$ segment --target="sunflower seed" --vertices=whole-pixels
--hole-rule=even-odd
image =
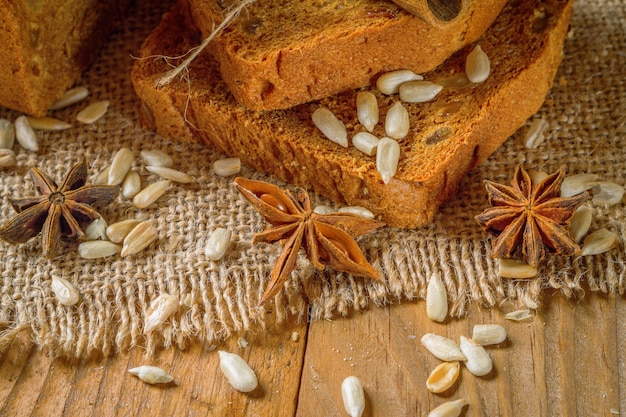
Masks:
[[[122,195],[128,199],[132,199],[135,195],[141,191],[141,179],[138,173],[133,170],[129,170],[122,182]]]
[[[582,205],[575,211],[571,219],[569,224],[568,229],[573,241],[578,244],[582,239],[588,232],[592,222],[593,212],[591,208],[586,205]]]
[[[453,386],[457,379],[460,373],[460,361],[453,361],[451,362],[444,362],[437,366],[431,373],[426,382],[427,389],[433,393],[440,393],[444,392]]]
[[[13,124],[9,120],[5,119],[0,119],[0,149],[12,149],[14,145],[15,137],[15,129]]]
[[[490,73],[490,62],[488,56],[479,45],[476,46],[468,55],[466,59],[465,70],[468,79],[474,83],[480,83],[485,81],[488,77]]]
[[[532,184],[537,184],[542,181],[546,178],[548,177],[548,173],[545,171],[541,171],[532,169],[528,169],[528,173],[531,179]]]
[[[15,152],[10,149],[0,149],[0,168],[6,167],[10,167],[15,166],[17,162]]]
[[[352,142],[355,147],[356,148],[367,155],[372,156],[376,154],[377,148],[379,141],[377,137],[370,133],[366,132],[360,132],[353,136]]]
[[[242,337],[238,337],[237,342],[238,347],[242,349],[244,349],[248,347],[248,341],[244,338]]]
[[[137,225],[128,233],[124,239],[121,254],[122,257],[137,254],[148,246],[158,238],[158,231],[153,221],[143,221]]]
[[[467,359],[465,365],[469,372],[476,376],[483,376],[491,372],[493,366],[491,358],[486,350],[480,345],[471,339],[461,336],[460,339],[460,348]]]
[[[238,158],[223,158],[213,162],[213,172],[221,177],[228,177],[232,175],[238,174],[241,170],[241,160]]]
[[[312,115],[312,120],[316,127],[330,140],[344,147],[348,147],[347,131],[345,126],[328,108],[317,108]]]
[[[149,206],[158,200],[165,192],[171,183],[171,180],[161,180],[149,185],[138,193],[133,197],[133,205],[138,208],[142,209]]]
[[[377,100],[373,93],[365,91],[362,91],[357,94],[356,101],[357,113],[359,122],[370,132],[372,131],[379,120],[379,112]]]
[[[299,340],[299,333],[297,331],[293,331],[291,334],[290,339],[291,341],[296,342]]]
[[[561,185],[561,197],[569,197],[577,195],[582,193],[587,190],[591,189],[595,185],[598,175],[594,174],[590,174],[582,173],[565,177]]]
[[[532,317],[531,313],[529,309],[521,309],[523,310],[518,310],[505,314],[504,318],[511,321],[520,321],[532,318]]]
[[[318,205],[314,207],[313,211],[318,214],[322,214],[322,215],[336,212],[337,210],[332,207],[325,205]]]
[[[423,77],[409,70],[397,70],[382,75],[377,79],[376,86],[379,91],[384,94],[389,95],[398,93],[400,86],[404,83],[411,81],[416,81],[423,80]]]
[[[464,407],[468,404],[467,400],[463,399],[457,399],[459,400],[449,401],[442,404],[429,412],[428,417],[458,417],[461,413]]]
[[[147,311],[145,320],[143,333],[148,334],[160,326],[178,309],[179,303],[178,298],[167,293],[162,293],[152,301]]]
[[[109,225],[106,230],[106,234],[108,238],[111,242],[117,243],[121,243],[131,230],[140,223],[142,222],[142,220],[136,219],[127,219],[122,221]]]
[[[209,238],[206,243],[204,253],[208,260],[216,261],[220,260],[225,254],[230,244],[232,234],[230,230],[223,228],[216,228]]]
[[[409,130],[410,124],[408,111],[404,107],[401,102],[398,101],[388,110],[385,121],[385,131],[387,136],[394,139],[399,140],[407,136]]]
[[[377,149],[376,158],[376,162],[377,170],[381,176],[384,183],[388,184],[393,176],[396,174],[398,162],[399,162],[400,148],[398,142],[392,139],[384,137],[385,138],[380,139]]]
[[[363,387],[360,379],[354,376],[349,376],[343,380],[341,385],[342,397],[346,413],[351,417],[361,417],[364,411],[365,405],[365,399]]]
[[[15,129],[15,137],[20,145],[25,149],[30,151],[37,152],[39,149],[39,142],[37,136],[35,132],[32,128],[26,116],[19,116],[15,121],[14,125]]]
[[[533,120],[524,138],[524,146],[529,149],[533,149],[536,148],[543,142],[545,138],[544,134],[549,126],[545,119],[541,118]]]
[[[251,392],[257,387],[258,383],[257,377],[251,367],[238,355],[223,351],[218,351],[220,362],[220,368],[223,373],[231,385],[237,390],[241,392]]]
[[[615,233],[603,228],[592,233],[584,239],[582,247],[582,255],[584,256],[601,254],[610,250],[616,246],[618,235]]]
[[[427,315],[432,321],[441,322],[445,321],[448,311],[447,290],[439,275],[440,274],[433,274],[430,279],[427,287],[426,300],[426,309]]]
[[[85,230],[85,237],[87,241],[100,240],[106,240],[106,230],[108,226],[106,221],[101,217],[97,218],[88,225]]]
[[[592,188],[593,196],[592,203],[600,205],[614,205],[619,203],[622,201],[624,194],[624,187],[618,184],[610,182],[599,182],[594,184]]]
[[[502,326],[495,324],[484,324],[482,325],[474,325],[473,329],[472,340],[477,343],[483,346],[490,345],[498,344],[503,342],[506,338],[506,330]]]
[[[132,165],[134,157],[132,151],[126,147],[122,147],[122,148],[118,150],[114,156],[113,156],[109,171],[108,178],[108,185],[117,185],[121,184],[129,171]]]
[[[154,166],[145,166],[146,170],[159,176],[164,179],[170,180],[179,183],[190,183],[194,179],[189,175],[180,171],[170,168],[166,167]]]
[[[375,217],[373,213],[369,210],[363,207],[359,206],[345,206],[338,209],[338,212],[346,213],[350,213],[367,219],[372,219]]]
[[[456,343],[452,340],[442,336],[431,333],[427,333],[421,338],[421,342],[424,347],[437,358],[444,361],[464,361],[467,359]]]
[[[71,125],[68,123],[58,119],[50,117],[28,117],[29,123],[33,129],[51,131],[56,131],[65,130],[71,128]]]
[[[153,384],[168,383],[173,381],[173,377],[162,369],[158,367],[152,366],[140,366],[128,370],[128,373],[137,376],[140,380],[149,384]]]
[[[174,164],[173,158],[165,152],[158,150],[152,149],[154,150],[142,150],[140,153],[145,165],[150,166],[157,166],[171,168]]]
[[[58,110],[67,107],[76,103],[84,99],[88,96],[89,92],[87,88],[80,86],[82,87],[77,87],[67,90],[62,97],[55,101],[49,108],[49,110]]]
[[[80,255],[83,259],[94,259],[103,258],[107,257],[112,256],[120,252],[122,248],[117,244],[113,242],[104,240],[93,240],[80,243],[78,247],[78,251]]]
[[[505,278],[520,279],[527,279],[536,277],[538,274],[538,269],[520,260],[510,259],[498,258],[498,276]]]
[[[108,183],[108,179],[110,168],[110,164],[103,169],[103,170],[98,173],[94,179],[93,183],[97,185],[107,185]]]
[[[60,277],[53,277],[51,284],[51,289],[54,293],[56,297],[62,305],[71,306],[77,304],[80,298],[78,290],[75,286],[65,279]]]
[[[86,124],[90,124],[94,123],[102,117],[107,112],[110,102],[107,100],[103,100],[92,103],[87,106],[77,114],[76,119],[80,122]]]
[[[443,87],[428,81],[411,81],[401,85],[399,89],[399,97],[403,102],[414,103],[421,103],[429,101],[434,98],[442,91]]]

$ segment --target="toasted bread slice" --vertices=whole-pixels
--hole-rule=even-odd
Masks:
[[[145,121],[165,137],[188,142],[197,141],[216,148],[229,155],[240,157],[245,164],[283,180],[309,188],[338,202],[366,207],[390,225],[413,228],[430,222],[440,206],[454,193],[465,174],[484,161],[540,107],[552,83],[562,56],[562,48],[571,11],[571,1],[551,0],[511,1],[492,27],[480,38],[479,44],[491,59],[491,75],[481,84],[470,84],[464,75],[465,60],[473,46],[460,51],[435,70],[424,75],[425,79],[444,85],[443,92],[427,103],[404,104],[410,116],[410,133],[399,141],[401,150],[397,172],[386,185],[376,168],[376,158],[363,154],[351,144],[345,148],[327,139],[312,123],[311,115],[318,107],[326,107],[345,123],[350,137],[366,129],[358,123],[355,99],[358,89],[286,110],[254,112],[237,102],[220,76],[217,62],[207,53],[202,53],[189,69],[189,79],[180,79],[163,88],[156,88],[157,81],[171,66],[162,59],[149,58],[138,60],[133,69],[132,78],[137,93],[144,103]],[[199,41],[200,34],[192,25],[184,3],[179,3],[144,43],[141,53],[146,58],[160,53],[177,56]],[[365,88],[377,96],[381,120],[373,131],[379,138],[385,135],[383,124],[388,108],[400,99],[395,95],[385,96],[371,88]]]
[[[413,15],[389,0],[302,0],[296,1],[256,0],[241,13],[241,18],[229,27],[208,46],[220,65],[222,77],[237,100],[252,110],[282,109],[366,85],[374,80],[380,73],[398,69],[410,69],[417,73],[430,71],[464,46],[475,41],[492,23],[507,0],[466,0],[453,18],[446,21],[438,18],[425,6],[420,15]],[[205,37],[224,18],[224,6],[234,2],[226,0],[189,0],[194,21]]]

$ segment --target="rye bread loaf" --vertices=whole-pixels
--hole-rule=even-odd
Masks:
[[[11,0],[0,0],[0,92],[0,105],[35,116],[43,116],[51,104],[79,79],[82,73],[97,57],[98,49],[108,37],[115,24],[121,20],[130,0],[51,0],[47,1]]]
[[[137,94],[143,100],[144,120],[163,136],[182,141],[198,141],[230,155],[240,157],[245,164],[282,180],[300,185],[326,196],[337,202],[366,207],[390,225],[411,228],[424,225],[432,220],[439,207],[453,194],[464,175],[486,159],[541,106],[562,58],[562,48],[571,11],[571,1],[553,0],[512,1],[505,8],[495,23],[478,41],[491,60],[491,74],[482,84],[470,84],[464,75],[465,59],[472,47],[460,51],[431,73],[424,74],[424,78],[445,85],[443,90],[432,102],[405,104],[410,116],[410,133],[400,141],[401,154],[397,174],[385,185],[376,169],[375,157],[366,156],[352,146],[345,148],[330,141],[312,124],[311,115],[319,107],[327,107],[345,123],[350,137],[365,129],[358,123],[355,105],[356,90],[285,110],[258,112],[249,110],[235,100],[220,75],[216,61],[207,53],[201,54],[189,68],[188,79],[180,79],[163,88],[156,88],[157,80],[171,67],[162,59],[154,59],[155,54],[179,55],[198,42],[200,34],[191,24],[184,3],[179,3],[143,44],[141,55],[149,58],[137,60],[133,69],[132,78]],[[377,96],[382,122],[391,105],[399,100],[398,95],[386,96],[367,86]],[[381,121],[373,131],[379,137],[386,135]]]
[[[210,43],[208,48],[219,63],[222,77],[237,100],[252,110],[283,109],[369,84],[381,73],[397,69],[410,69],[417,73],[430,71],[456,51],[475,40],[489,27],[505,4],[506,0],[465,1],[455,18],[445,21],[435,18],[426,5],[421,16],[413,15],[387,0],[304,0],[287,2],[272,0],[256,0],[241,13],[241,18]],[[192,15],[197,26],[206,37],[223,17],[224,6],[233,2],[224,0],[189,0]]]

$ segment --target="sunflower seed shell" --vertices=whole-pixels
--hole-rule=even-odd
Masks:
[[[438,365],[430,374],[426,382],[427,389],[433,393],[441,393],[446,391],[452,387],[458,378],[460,371],[460,361],[453,361],[451,362],[444,362]]]

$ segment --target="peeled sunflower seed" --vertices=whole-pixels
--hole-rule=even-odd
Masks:
[[[162,293],[152,301],[148,309],[144,325],[144,334],[148,334],[163,324],[177,309],[179,305],[179,301],[178,298],[167,293]]]
[[[582,255],[584,256],[601,254],[610,250],[616,246],[618,235],[615,233],[603,228],[592,233],[584,239],[582,247]]]
[[[431,333],[427,333],[422,337],[421,342],[424,347],[432,354],[439,359],[445,361],[464,361],[467,359],[457,344],[457,343],[452,340],[442,336]]]
[[[464,407],[464,406],[468,404],[467,400],[463,399],[453,401],[449,401],[442,404],[429,412],[428,417],[458,417],[461,413]]]
[[[79,244],[78,249],[79,255],[84,259],[97,259],[112,256],[120,252],[121,252],[122,248],[117,244],[113,242],[104,240],[91,240]]]
[[[378,90],[382,93],[388,95],[398,93],[400,86],[404,83],[411,81],[416,81],[423,80],[423,77],[409,70],[399,70],[382,74],[377,80],[376,85]]]
[[[230,230],[223,228],[216,228],[209,238],[206,243],[204,252],[207,259],[215,261],[220,260],[225,254],[230,244],[232,234]]]
[[[420,103],[429,101],[434,98],[442,91],[443,87],[428,81],[412,81],[402,84],[399,88],[399,97],[403,102],[414,103]]]
[[[338,209],[338,212],[349,213],[368,219],[372,219],[375,217],[373,213],[369,210],[363,207],[359,206],[345,206]]]
[[[498,276],[503,278],[522,279],[528,279],[536,277],[538,274],[537,268],[530,265],[520,260],[500,258],[498,260]]]
[[[445,321],[448,311],[448,307],[447,292],[446,288],[438,274],[433,274],[430,279],[427,287],[426,300],[426,309],[427,315],[432,321],[441,322]]]
[[[15,166],[17,162],[15,153],[10,149],[0,149],[0,168],[6,167],[10,167]]]
[[[99,185],[108,185],[108,177],[110,169],[110,165],[105,167],[102,171],[98,173],[94,179],[93,183]]]
[[[91,124],[95,122],[101,118],[107,112],[110,102],[107,100],[103,100],[101,101],[97,101],[88,105],[78,113],[76,119],[80,122],[86,124]]]
[[[318,214],[327,214],[332,213],[338,211],[332,207],[325,205],[318,205],[314,207],[313,211]]]
[[[345,126],[328,108],[317,108],[312,115],[312,120],[316,127],[330,140],[344,147],[348,147],[347,131]]]
[[[162,369],[158,367],[152,366],[140,366],[128,370],[129,373],[138,377],[142,381],[151,384],[170,383],[174,378]]]
[[[0,119],[0,149],[12,149],[14,145],[15,137],[15,129],[13,123],[6,119]]]
[[[355,147],[356,148],[367,155],[372,156],[376,154],[378,144],[379,140],[376,136],[370,133],[366,132],[359,132],[352,138],[352,142]]]
[[[363,387],[360,379],[354,376],[349,376],[343,380],[341,385],[343,404],[344,402],[344,408],[350,417],[361,417],[365,408],[365,399]]]
[[[377,170],[381,176],[384,183],[387,184],[396,173],[400,154],[400,148],[397,141],[389,138],[383,137],[385,138],[380,139],[377,149],[376,158],[376,164]]]
[[[132,165],[134,158],[133,154],[131,150],[125,147],[123,147],[116,152],[112,159],[108,175],[108,185],[117,185],[121,184],[129,171]]]
[[[51,284],[51,289],[60,303],[66,306],[71,306],[77,304],[80,298],[79,292],[75,286],[68,281],[63,278],[59,277],[53,277]]]
[[[15,137],[20,145],[25,149],[30,151],[37,152],[39,149],[39,142],[36,134],[32,127],[31,127],[27,117],[25,116],[19,116],[15,121],[14,125],[15,129]]]
[[[257,377],[251,367],[238,355],[223,351],[218,351],[220,362],[219,367],[231,385],[237,390],[241,392],[251,392],[257,387],[258,383]]]
[[[106,230],[106,235],[111,242],[117,243],[121,243],[131,230],[140,223],[142,222],[142,220],[136,219],[128,219],[109,225]]]
[[[473,328],[472,340],[477,343],[483,346],[497,344],[501,343],[506,340],[506,330],[502,326],[495,324],[485,324],[481,325],[475,325]]]
[[[126,198],[131,199],[137,194],[141,191],[141,179],[138,173],[133,170],[129,170],[122,182],[122,195]]]
[[[106,230],[108,226],[106,221],[102,217],[98,217],[87,226],[85,230],[85,237],[87,241],[91,241],[100,239],[101,240],[106,239]]]
[[[407,136],[409,131],[410,123],[408,112],[399,100],[395,104],[390,107],[387,113],[385,121],[385,129],[386,135],[393,139],[400,140]]]
[[[164,179],[170,180],[179,183],[190,183],[194,179],[189,175],[180,171],[170,168],[166,167],[152,166],[145,166],[146,170],[159,176]]]
[[[618,184],[610,182],[596,182],[592,188],[593,194],[592,203],[597,204],[614,205],[619,203],[622,201],[624,194],[624,187]]]
[[[569,197],[577,195],[582,193],[587,190],[591,189],[594,185],[599,175],[593,174],[581,173],[565,177],[561,185],[561,197]]]
[[[453,386],[457,379],[460,373],[460,361],[453,361],[451,362],[444,362],[437,366],[431,373],[426,382],[427,389],[433,393],[440,393],[444,392]]]
[[[216,175],[223,177],[225,177],[237,174],[241,171],[241,162],[239,158],[225,158],[217,160],[213,163],[213,170]]]
[[[49,110],[58,110],[67,107],[80,101],[84,99],[88,96],[89,92],[87,88],[83,87],[76,87],[66,91],[63,96],[54,102],[49,108]]]
[[[148,186],[142,190],[133,197],[133,205],[138,208],[142,209],[147,207],[158,200],[165,192],[169,186],[171,182],[170,180],[162,180],[154,183]]]
[[[505,314],[504,318],[508,320],[515,321],[520,321],[532,318],[532,317],[531,313],[529,309],[521,309],[523,310],[518,310]]]
[[[593,216],[593,212],[591,208],[586,205],[582,205],[575,211],[571,219],[569,224],[568,229],[573,241],[578,244],[582,239],[588,232],[591,225]]]
[[[460,339],[460,348],[467,359],[465,363],[466,368],[475,376],[483,376],[491,372],[493,366],[491,358],[486,350],[480,345],[471,339],[461,336]]]
[[[545,138],[544,134],[549,126],[547,122],[542,118],[533,120],[525,136],[524,141],[524,146],[529,149],[533,149],[538,147],[544,140]]]
[[[71,125],[68,123],[58,119],[50,117],[28,117],[29,122],[32,128],[39,130],[56,131],[65,130],[71,128]]]
[[[359,122],[370,132],[372,131],[379,120],[379,112],[377,100],[373,93],[365,91],[362,91],[357,94],[356,100],[357,114]]]
[[[479,45],[476,46],[468,55],[466,59],[465,70],[468,79],[473,83],[480,83],[485,81],[488,77],[490,73],[490,62],[488,56]]]
[[[145,164],[149,166],[158,166],[171,168],[174,163],[173,158],[165,152],[158,150],[142,150],[140,154]]]
[[[137,254],[148,246],[158,238],[158,231],[153,221],[143,221],[137,225],[128,233],[124,239],[121,254],[122,257]]]
[[[548,173],[544,171],[538,170],[530,169],[529,168],[528,173],[531,179],[532,184],[537,184],[542,181],[546,178],[548,177]]]

